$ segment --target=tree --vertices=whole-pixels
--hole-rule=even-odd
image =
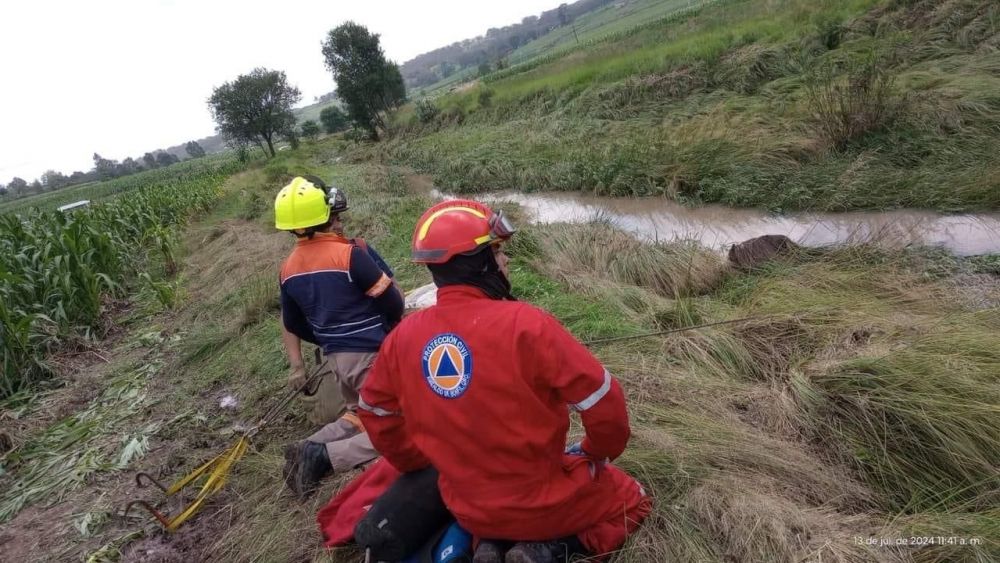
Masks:
[[[323,103],[330,102],[336,99],[337,96],[336,91],[333,91],[314,98],[315,103]]]
[[[94,167],[94,171],[99,179],[107,179],[115,177],[118,175],[119,164],[115,161],[101,157],[98,153],[94,153],[93,157]]]
[[[297,150],[300,146],[300,140],[299,133],[292,127],[286,131],[281,134],[282,139],[289,143],[289,148],[292,150]]]
[[[0,196],[5,196],[9,193],[8,189],[9,188],[1,183],[0,184]]]
[[[147,169],[155,169],[158,165],[155,157],[152,153],[148,152],[143,155],[142,159],[145,164]]]
[[[124,159],[119,168],[120,175],[128,175],[133,174],[138,172],[142,169],[139,164],[136,160],[131,157],[128,157]]]
[[[180,161],[178,157],[170,153],[161,151],[157,153],[155,157],[157,163],[159,167],[164,167]]]
[[[43,187],[41,183],[37,178],[30,184],[29,189],[34,193],[40,193],[43,191]]]
[[[205,151],[197,141],[190,141],[185,144],[185,150],[191,158],[199,158],[205,156]]]
[[[558,6],[558,16],[561,27],[568,24],[570,20],[570,17],[568,13],[568,5],[564,3]]]
[[[219,131],[232,146],[245,146],[253,142],[264,150],[265,143],[271,156],[275,156],[274,142],[279,135],[285,135],[294,128],[295,119],[291,107],[301,99],[300,90],[289,85],[284,72],[257,68],[248,74],[239,76],[235,81],[226,83],[214,89],[208,103]]]
[[[68,178],[60,172],[50,169],[43,173],[41,177],[41,184],[43,185],[44,189],[50,191],[58,189],[64,186],[67,182]]]
[[[341,131],[347,128],[348,124],[348,117],[338,106],[329,106],[320,111],[320,120],[326,133],[331,134]]]
[[[25,180],[19,177],[14,177],[8,185],[8,189],[15,195],[21,195],[27,190],[28,184]]]
[[[331,71],[337,83],[338,96],[346,105],[348,114],[354,123],[368,131],[371,138],[377,141],[379,129],[386,129],[382,114],[394,109],[404,102],[406,97],[405,87],[398,66],[386,59],[380,46],[379,35],[369,32],[365,27],[353,22],[347,22],[330,31],[322,46],[322,50],[327,68]]]
[[[316,137],[320,132],[320,127],[314,120],[308,120],[303,122],[301,126],[301,135],[308,139],[312,139]]]

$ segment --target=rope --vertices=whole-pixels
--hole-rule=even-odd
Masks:
[[[762,320],[775,317],[773,314],[768,316],[757,316],[707,323],[679,328],[663,330],[624,336],[606,338],[587,341],[583,342],[584,345],[589,346],[597,344],[664,335],[694,330],[716,326],[741,323],[745,322]]]
[[[242,458],[249,448],[250,440],[266,425],[273,421],[284,408],[298,393],[310,388],[324,373],[323,365],[319,364],[304,384],[298,388],[290,390],[264,414],[258,423],[245,431],[236,443],[218,455],[203,464],[164,490],[165,496],[171,496],[179,492],[200,478],[205,477],[204,481],[194,500],[182,509],[180,513],[172,517],[163,514],[144,501],[135,501],[129,504],[125,511],[134,504],[138,504],[154,515],[167,531],[172,532],[197,513],[208,498],[223,488],[227,481],[233,465]]]
[[[290,390],[286,393],[282,400],[276,403],[265,413],[257,424],[246,432],[245,436],[250,437],[258,433],[260,429],[274,420],[278,414],[282,412],[285,406],[299,393],[311,388],[313,384],[320,378],[323,373],[324,365],[321,363],[314,368],[313,372],[307,380],[301,387]]]

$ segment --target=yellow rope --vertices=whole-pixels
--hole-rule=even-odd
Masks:
[[[171,519],[169,525],[165,528],[169,531],[174,531],[197,512],[208,497],[223,488],[228,479],[229,473],[232,467],[246,452],[249,446],[249,440],[244,436],[239,439],[236,444],[221,454],[197,468],[186,476],[172,485],[166,492],[168,496],[176,493],[207,472],[212,469],[195,499],[180,513]]]

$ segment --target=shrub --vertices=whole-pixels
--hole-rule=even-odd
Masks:
[[[415,114],[420,122],[426,124],[432,122],[438,114],[439,110],[431,100],[423,99],[415,103]]]
[[[829,63],[821,65],[807,85],[807,91],[815,129],[822,139],[839,150],[851,142],[871,132],[880,130],[892,122],[901,111],[905,98],[895,90],[895,78],[885,57],[873,54],[860,61],[847,63],[847,77],[842,77],[838,65]]]
[[[307,120],[301,124],[301,135],[308,139],[313,139],[318,135],[320,131],[320,127],[315,121],[311,120]]]
[[[351,129],[344,133],[344,139],[358,143],[359,143],[370,138],[370,134],[363,130],[355,127]]]
[[[480,89],[478,96],[478,103],[480,107],[490,107],[494,93],[494,91],[486,88],[482,88],[484,89]]]

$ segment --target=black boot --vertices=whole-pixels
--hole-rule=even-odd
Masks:
[[[293,491],[303,499],[311,495],[316,489],[320,481],[332,472],[332,466],[325,445],[320,443],[313,442],[306,440],[289,447],[286,451],[286,462],[291,455],[296,460],[292,463],[285,463],[289,472],[286,476],[286,482]]]
[[[504,563],[504,553],[510,544],[505,545],[500,542],[489,540],[480,540],[474,552],[473,563]]]
[[[287,486],[297,495],[299,495],[296,482],[299,464],[299,451],[302,445],[301,441],[284,446],[284,453],[285,463],[282,472],[284,480]]]
[[[562,563],[567,561],[574,555],[584,555],[586,552],[579,540],[574,536],[547,542],[519,542],[507,552],[504,563]]]

